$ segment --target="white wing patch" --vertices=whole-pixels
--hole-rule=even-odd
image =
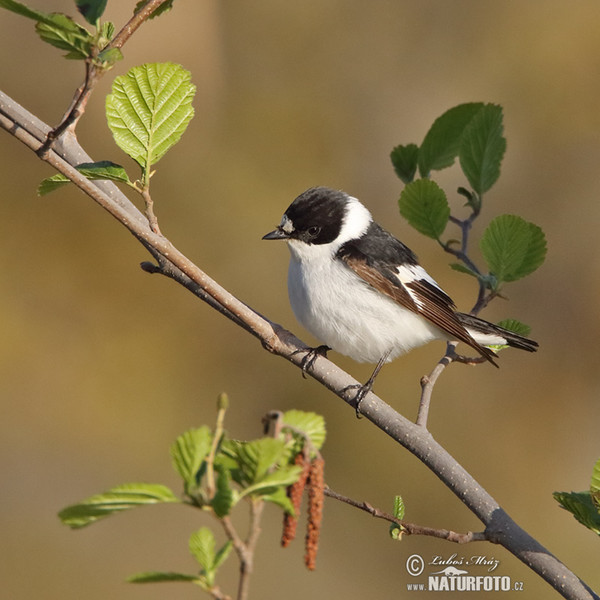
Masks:
[[[397,267],[397,276],[416,305],[421,308],[424,305],[422,299],[409,286],[405,285],[416,281],[422,280],[426,281],[442,292],[444,292],[434,279],[426,272],[424,268],[419,265],[404,264]]]

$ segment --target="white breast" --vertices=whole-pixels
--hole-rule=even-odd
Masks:
[[[380,293],[366,283],[340,260],[336,259],[331,245],[308,245],[301,242],[289,241],[291,256],[288,274],[288,289],[291,306],[299,322],[319,340],[333,349],[360,362],[376,363],[389,351],[391,360],[401,354],[435,339],[447,339],[440,330],[421,317]]]

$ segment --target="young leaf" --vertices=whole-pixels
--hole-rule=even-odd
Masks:
[[[418,145],[412,144],[407,145],[397,145],[391,152],[390,157],[395,171],[399,178],[406,184],[412,182],[416,172],[419,153]]]
[[[0,8],[4,8],[10,11],[30,19],[40,22],[46,23],[50,25],[54,24],[51,14],[45,13],[32,9],[21,3],[14,0],[0,0]]]
[[[269,502],[278,506],[284,510],[287,514],[293,515],[295,511],[292,502],[286,492],[285,487],[278,487],[271,492],[263,495],[261,497],[263,500]]]
[[[219,464],[215,464],[216,480],[216,489],[215,494],[210,503],[217,517],[220,518],[229,514],[236,501],[236,495],[231,485],[231,480],[229,471],[225,469]]]
[[[394,499],[394,506],[393,515],[398,519],[404,519],[405,511],[405,506],[402,497],[397,494]]]
[[[600,511],[600,458],[595,464],[593,470],[590,486],[590,491],[592,499],[597,510]]]
[[[94,41],[93,36],[84,28],[75,22],[69,17],[63,14],[55,13],[50,15],[43,21],[39,21],[36,25],[36,31],[42,40],[62,50],[67,50],[66,58],[70,59],[83,60],[90,56]]]
[[[171,447],[170,451],[174,467],[183,479],[186,485],[186,493],[191,488],[198,484],[197,477],[199,471],[210,450],[212,439],[212,434],[210,430],[206,425],[202,427],[190,430],[179,436]]]
[[[460,141],[459,158],[461,167],[471,186],[480,196],[494,185],[500,174],[500,165],[506,149],[506,140],[503,136],[503,123],[502,106],[487,104],[476,113],[466,126]]]
[[[202,568],[206,571],[210,571],[213,567],[216,555],[215,546],[216,548],[216,543],[213,532],[207,527],[203,527],[191,534],[189,541],[189,547],[190,551]]]
[[[117,144],[142,167],[148,176],[152,164],[156,163],[180,138],[194,114],[191,104],[196,88],[190,81],[190,73],[179,65],[168,63],[152,63],[133,68],[126,74],[115,79],[112,90],[106,101],[106,111],[108,123]]]
[[[169,0],[171,1],[165,3],[161,5],[152,12],[149,18],[150,19],[157,17],[171,9],[173,5],[173,0]],[[134,14],[138,12],[150,1],[148,0],[140,0],[136,5],[134,9]]]
[[[113,488],[101,494],[95,495],[77,504],[68,507],[59,512],[59,517],[63,523],[74,529],[81,528],[109,515],[129,509],[150,504],[162,503],[179,502],[171,490],[165,486],[157,484],[134,483],[130,484],[124,484]]]
[[[411,226],[421,233],[433,239],[438,239],[444,231],[450,215],[450,210],[445,193],[434,181],[427,179],[419,179],[407,185],[402,192],[399,201],[400,214],[408,221]]]
[[[90,180],[109,180],[131,184],[131,182],[124,168],[110,161],[101,161],[93,163],[82,163],[76,166],[77,170]],[[39,184],[37,192],[41,196],[45,195],[72,181],[62,174],[57,174],[45,179]]]
[[[575,519],[600,536],[600,515],[591,498],[590,491],[584,492],[554,492],[553,496],[559,503],[561,507],[572,513]]]
[[[300,466],[291,465],[280,467],[276,470],[266,474],[259,480],[246,487],[240,495],[240,498],[248,495],[265,497],[274,493],[277,487],[283,489],[297,481],[302,470]]]
[[[130,583],[140,583],[175,582],[192,582],[199,583],[200,579],[198,575],[194,575],[172,572],[142,572],[128,577],[126,581]]]
[[[479,276],[480,275],[465,265],[461,263],[450,263],[450,268],[458,272],[462,273],[478,278]]]
[[[315,450],[320,450],[324,443],[326,435],[326,429],[324,417],[313,412],[308,412],[297,410],[291,410],[285,412],[282,419],[283,429],[286,426],[291,427],[295,430],[303,433],[309,440]]]
[[[543,231],[537,226],[515,215],[500,215],[493,220],[484,232],[480,242],[480,248],[491,272],[499,282],[508,282],[517,280],[535,271],[544,261],[546,253],[546,240]]]
[[[438,118],[427,133],[419,150],[418,161],[419,171],[422,177],[428,177],[431,170],[440,170],[452,165],[458,153],[462,135],[465,128],[479,110],[483,107],[483,103],[467,103],[451,108]]]
[[[497,325],[512,332],[525,337],[529,335],[531,330],[531,327],[515,319],[506,319],[497,323]]]
[[[103,15],[108,0],[76,0],[77,9],[84,17],[86,21],[92,25],[96,25],[97,20]]]
[[[242,474],[246,482],[251,484],[262,482],[271,469],[278,466],[287,455],[287,450],[283,441],[270,438],[263,438],[253,441],[244,443],[239,446],[237,451],[237,455]]]

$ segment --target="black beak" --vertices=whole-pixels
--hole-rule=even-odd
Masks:
[[[273,231],[268,233],[261,238],[264,240],[285,240],[290,238],[289,234],[287,234],[282,228],[278,228]]]

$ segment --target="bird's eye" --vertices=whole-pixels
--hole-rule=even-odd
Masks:
[[[321,231],[321,228],[317,226],[312,226],[308,228],[307,233],[313,238],[317,237]]]

